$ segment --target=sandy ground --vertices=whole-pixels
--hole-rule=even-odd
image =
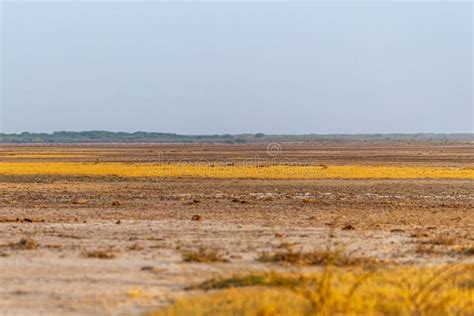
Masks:
[[[135,315],[166,304],[175,297],[184,293],[185,287],[217,275],[254,270],[300,270],[304,268],[261,263],[256,260],[263,252],[273,253],[281,250],[283,244],[297,252],[331,247],[344,249],[348,255],[372,257],[387,263],[426,265],[463,262],[473,262],[473,257],[456,250],[474,246],[474,200],[473,183],[469,180],[292,180],[147,179],[94,178],[59,176],[2,176],[0,183],[0,315]],[[464,145],[432,145],[415,146],[408,145],[355,147],[351,145],[287,146],[283,153],[289,157],[317,158],[327,163],[365,163],[443,165],[470,167],[474,166],[471,147]],[[150,161],[156,152],[168,152],[172,159],[204,157],[208,159],[230,157],[239,160],[256,154],[265,155],[265,148],[260,146],[129,146],[86,146],[66,148],[20,147],[8,146],[2,147],[3,161],[22,161],[26,158],[12,158],[12,153],[46,151],[89,152],[105,161]],[[201,248],[216,250],[230,262],[207,264],[183,262],[181,252]],[[112,255],[110,259],[90,258],[87,254],[97,250]],[[37,242],[31,247],[20,244],[21,239]],[[190,220],[198,214],[201,220]],[[436,244],[441,239],[450,241]]]

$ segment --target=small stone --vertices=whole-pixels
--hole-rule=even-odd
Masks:
[[[193,215],[191,219],[193,221],[199,221],[203,218],[199,215]]]
[[[395,229],[391,229],[390,232],[404,232],[404,230],[399,228],[393,228]]]
[[[355,230],[355,227],[353,225],[349,224],[345,225],[342,229],[343,230]]]
[[[73,204],[78,205],[84,205],[88,203],[89,202],[85,199],[75,199],[73,202]]]

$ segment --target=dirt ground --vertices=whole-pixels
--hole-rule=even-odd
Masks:
[[[173,298],[184,293],[187,286],[217,275],[254,270],[286,270],[317,269],[262,263],[256,260],[262,253],[273,253],[286,246],[298,252],[331,247],[343,249],[347,254],[375,258],[381,262],[417,265],[430,265],[446,263],[474,262],[474,255],[462,251],[474,247],[474,188],[472,180],[423,179],[417,180],[276,180],[173,178],[134,178],[67,176],[28,176],[0,175],[0,315],[136,315],[169,303]],[[273,163],[277,159],[293,159],[323,164],[373,164],[474,167],[473,146],[468,144],[378,144],[282,144],[277,155],[270,156],[265,145],[106,145],[58,146],[0,146],[0,162],[44,161],[135,162],[225,160],[237,163],[257,157],[267,163]],[[205,263],[183,262],[183,250],[213,249],[230,262],[224,263]]]

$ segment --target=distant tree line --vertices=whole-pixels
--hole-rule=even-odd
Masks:
[[[46,144],[69,143],[222,143],[233,144],[256,143],[279,142],[339,142],[343,141],[364,142],[410,141],[451,142],[474,143],[474,133],[456,134],[345,134],[347,135],[329,134],[287,135],[267,135],[263,133],[232,135],[228,134],[218,135],[183,135],[172,133],[140,132],[129,133],[123,132],[95,131],[72,132],[64,131],[50,133],[30,133],[26,132],[18,134],[4,134],[0,133],[0,143],[27,143]]]
[[[229,134],[221,135],[181,135],[173,133],[162,133],[140,132],[129,133],[123,132],[93,131],[75,132],[59,131],[61,132],[54,132],[50,134],[46,133],[30,133],[26,132],[18,134],[0,134],[0,143],[113,143],[117,142],[124,143],[175,143],[216,142],[228,142],[232,143],[241,141],[240,139]]]

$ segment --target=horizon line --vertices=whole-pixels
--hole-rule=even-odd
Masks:
[[[253,135],[261,134],[264,136],[337,136],[342,136],[349,135],[347,136],[368,135],[440,135],[474,135],[474,131],[470,132],[380,132],[358,133],[274,133],[254,132],[232,133],[220,133],[198,134],[192,134],[158,131],[143,131],[139,130],[130,132],[131,131],[121,131],[99,130],[83,130],[79,131],[67,130],[56,130],[58,131],[46,132],[32,132],[28,131],[16,132],[0,132],[0,135],[11,135],[34,134],[38,134],[53,135],[59,133],[100,133],[123,134],[157,134],[181,136],[230,136]]]

